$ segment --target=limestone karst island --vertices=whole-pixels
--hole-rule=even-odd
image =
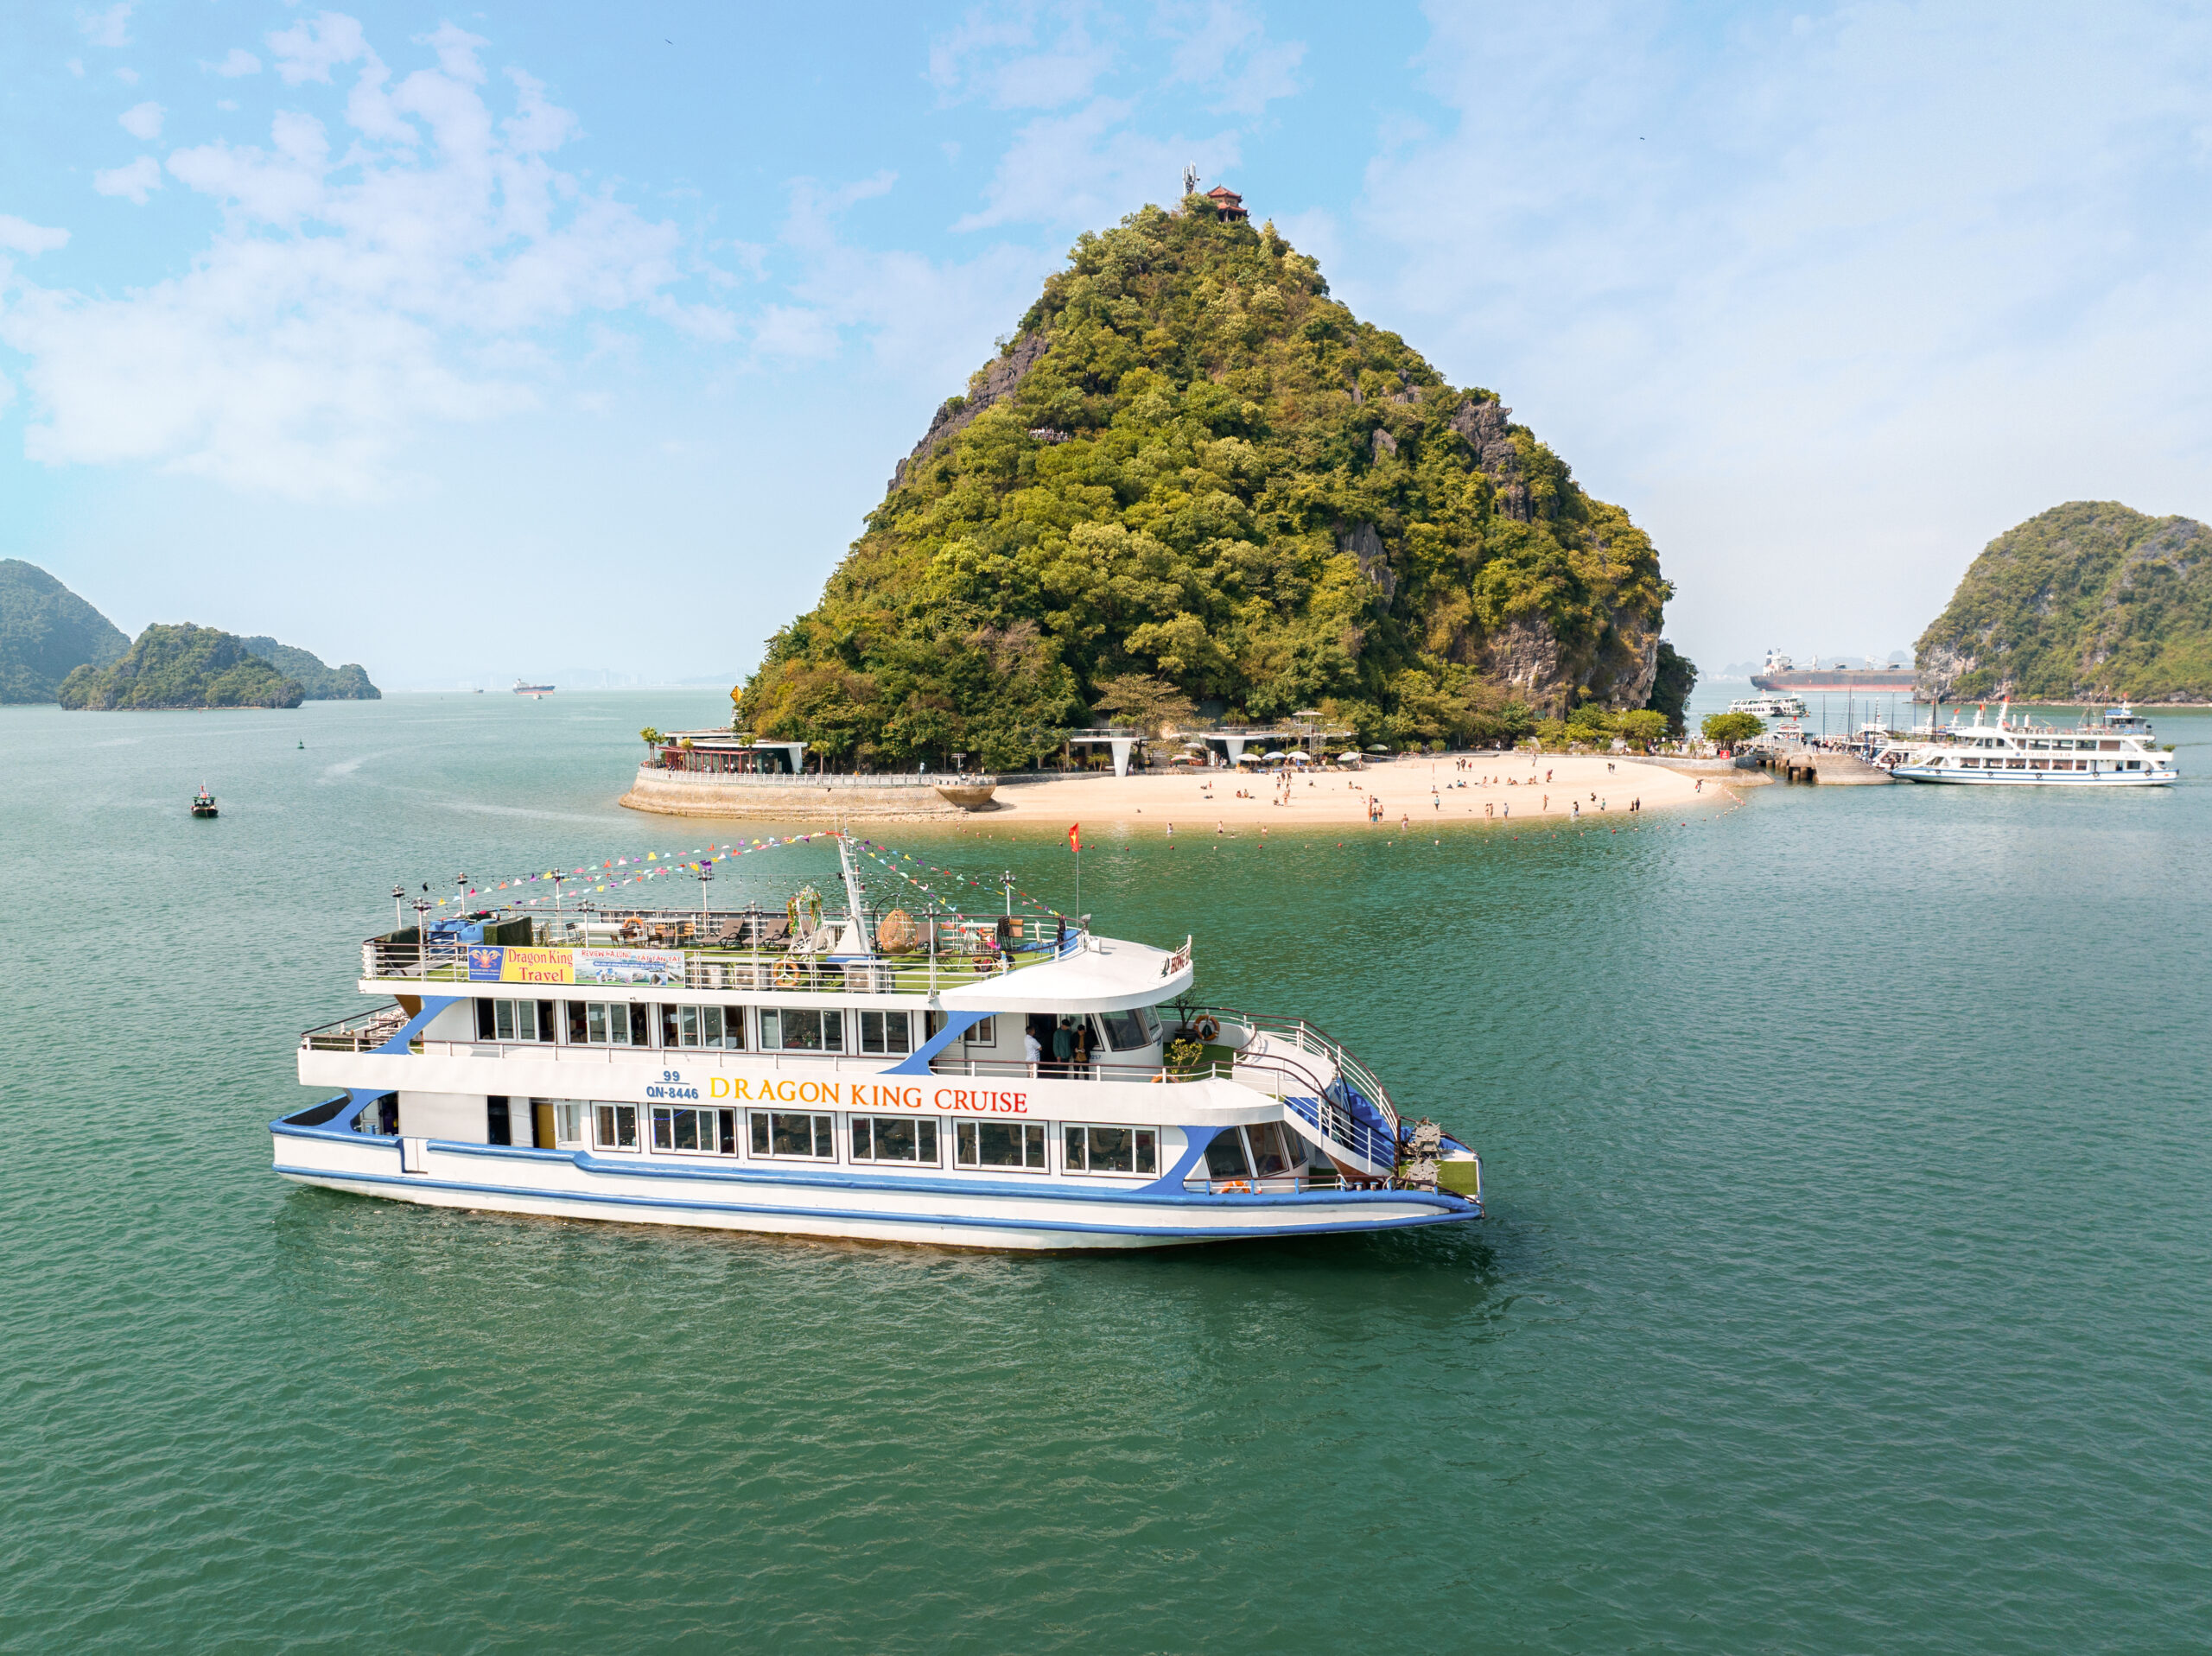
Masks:
[[[0,560],[0,704],[54,703],[73,710],[191,710],[240,707],[297,707],[304,700],[377,700],[382,695],[357,663],[332,668],[314,654],[263,635],[245,638],[192,624],[149,625],[132,642],[95,607],[39,567],[20,560]]]
[[[1553,721],[1643,713],[1678,728],[1692,673],[1661,638],[1668,587],[1654,546],[1623,510],[1592,496],[1491,389],[1452,385],[1398,334],[1359,319],[1334,298],[1315,263],[1222,188],[1084,237],[989,360],[938,410],[811,609],[776,633],[758,670],[736,690],[734,731],[658,740],[625,803],[646,809],[722,814],[766,801],[718,777],[791,769],[853,779],[963,768],[1007,776],[1111,752],[1111,733],[1205,743],[1207,732],[1306,730],[1328,750],[1512,742]]]

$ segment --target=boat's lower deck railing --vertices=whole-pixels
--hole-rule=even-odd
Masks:
[[[1236,1054],[1236,1077],[1249,1085],[1255,1075],[1269,1077],[1269,1091],[1328,1140],[1346,1148],[1374,1165],[1395,1166],[1403,1131],[1396,1107],[1370,1069],[1341,1044],[1305,1020],[1250,1013],[1235,1008],[1192,1006],[1184,1009],[1190,1023],[1204,1014],[1273,1037],[1264,1050],[1245,1050]],[[1351,1107],[1354,1090],[1371,1106],[1381,1119],[1380,1126],[1362,1120]]]

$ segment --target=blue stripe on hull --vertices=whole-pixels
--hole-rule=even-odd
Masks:
[[[1436,1203],[1439,1211],[1382,1219],[1242,1227],[1200,1226],[1146,1226],[1009,1217],[999,1219],[955,1214],[919,1214],[685,1199],[588,1191],[575,1192],[473,1183],[410,1175],[382,1175],[290,1166],[279,1163],[272,1169],[281,1177],[333,1188],[384,1187],[360,1193],[376,1195],[429,1190],[550,1203],[581,1202],[635,1210],[815,1221],[910,1228],[964,1228],[1075,1238],[1090,1234],[1169,1242],[1230,1240],[1363,1232],[1462,1221],[1479,1217],[1479,1209],[1455,1198],[1435,1199],[1417,1192],[1368,1193],[1314,1194],[1289,1199],[1307,1205]],[[1077,1199],[1090,1193],[1040,1191],[1018,1193],[1024,1201]],[[1281,1205],[1256,1196],[1205,1198],[1211,1205]]]

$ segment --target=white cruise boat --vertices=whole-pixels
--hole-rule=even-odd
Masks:
[[[1793,694],[1764,692],[1756,695],[1732,701],[1727,711],[1733,714],[1748,714],[1762,719],[1802,719],[1807,715],[1807,705],[1802,698]]]
[[[2171,754],[2156,746],[2149,723],[2124,704],[2113,708],[2100,721],[2068,729],[2012,720],[2007,702],[1993,725],[1983,723],[1984,708],[1978,707],[1973,725],[1933,727],[1891,740],[1872,760],[1901,781],[1978,785],[2047,785],[2081,788],[2126,788],[2171,784],[2180,778]]]
[[[839,842],[848,912],[825,917],[811,887],[777,910],[675,911],[609,906],[547,915],[501,909],[366,941],[359,988],[382,1006],[301,1037],[300,1081],[343,1091],[271,1123],[275,1171],[302,1183],[431,1205],[557,1216],[988,1248],[1104,1248],[1415,1227],[1480,1217],[1480,1161],[1431,1123],[1406,1124],[1382,1084],[1353,1055],[1306,1022],[1195,1004],[1192,943],[1171,951],[1102,936],[1034,907],[1001,917],[869,908],[843,838]]]

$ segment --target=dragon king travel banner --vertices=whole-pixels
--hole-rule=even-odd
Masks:
[[[573,957],[575,950],[552,948],[472,945],[468,951],[469,980],[475,981],[551,984],[577,982]]]

